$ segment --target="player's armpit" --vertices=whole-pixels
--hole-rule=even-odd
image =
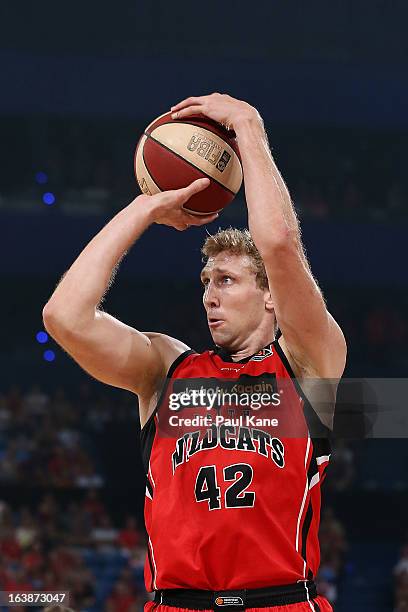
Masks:
[[[155,387],[165,376],[170,363],[181,353],[188,348],[183,343],[162,334],[142,333],[104,312],[97,310],[94,318],[86,327],[79,330],[71,329],[65,329],[50,317],[44,316],[44,323],[47,330],[53,337],[82,368],[95,378],[107,384],[132,391],[138,394],[147,394],[154,391]]]
[[[344,371],[346,355],[346,343],[342,332],[339,326],[327,309],[321,291],[313,277],[307,264],[296,246],[289,244],[282,246],[267,256],[263,255],[277,321],[288,349],[295,361],[308,371],[313,372],[316,376],[328,378],[339,378]]]

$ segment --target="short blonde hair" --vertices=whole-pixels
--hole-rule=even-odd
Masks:
[[[235,255],[246,255],[250,259],[256,278],[257,285],[262,289],[268,289],[269,287],[265,266],[261,256],[247,228],[242,230],[230,227],[224,230],[219,230],[215,235],[208,235],[201,250],[205,263],[209,258],[217,256],[220,253],[225,251]]]

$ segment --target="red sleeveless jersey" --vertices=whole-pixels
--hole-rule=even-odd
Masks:
[[[213,590],[247,589],[287,584],[312,579],[316,575],[320,560],[318,533],[321,500],[320,487],[330,456],[329,430],[321,424],[319,418],[302,392],[277,340],[253,356],[235,363],[223,349],[198,354],[187,350],[172,365],[156,409],[143,428],[141,434],[143,458],[147,476],[145,506],[145,519],[148,536],[148,550],[145,567],[146,590],[181,588]],[[257,405],[262,393],[267,407]]]

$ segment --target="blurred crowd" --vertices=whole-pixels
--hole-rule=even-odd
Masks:
[[[95,433],[99,432],[112,421],[121,421],[131,419],[136,423],[137,417],[136,402],[127,402],[125,393],[121,404],[112,410],[107,397],[103,395],[91,396],[88,385],[83,385],[74,398],[68,399],[63,388],[57,388],[54,393],[48,394],[37,385],[33,385],[25,394],[19,387],[12,387],[5,393],[0,393],[0,481],[3,485],[50,486],[60,488],[78,487],[83,488],[104,486],[104,477],[100,457],[101,451],[95,442]]]
[[[64,507],[49,493],[43,496],[36,507],[21,506],[15,509],[3,501],[0,502],[0,591],[44,590],[53,591],[70,591],[69,605],[76,610],[100,610],[101,601],[105,602],[105,612],[134,612],[140,609],[145,597],[143,582],[143,567],[145,552],[144,532],[139,528],[135,516],[127,516],[122,524],[114,525],[108,511],[95,489],[89,489],[78,502],[70,502]]]
[[[408,611],[408,538],[406,538],[401,550],[399,559],[394,568],[394,608],[393,612],[404,612]]]
[[[338,439],[334,443],[329,465],[327,469],[327,477],[324,482],[327,489],[333,491],[342,492],[350,489],[355,483],[356,472],[354,446],[355,442],[350,440]]]
[[[97,467],[95,454],[91,439],[81,425],[81,412],[73,408],[62,389],[57,390],[52,398],[37,386],[33,387],[23,395],[17,387],[10,389],[8,393],[0,396],[0,481],[4,484],[15,482],[32,486],[43,486],[68,487],[73,486],[86,487],[103,485],[103,479]],[[93,423],[94,415],[92,411],[88,417],[89,424]]]
[[[80,119],[58,119],[43,121],[39,118],[21,118],[19,122],[4,121],[4,134],[10,138],[0,202],[5,207],[10,197],[18,207],[18,200],[36,200],[45,189],[54,192],[62,208],[67,211],[108,212],[117,208],[137,190],[133,172],[133,152],[145,126],[128,121],[84,121]],[[272,151],[287,182],[294,202],[301,216],[317,218],[360,217],[380,220],[407,216],[408,185],[405,170],[408,147],[404,133],[305,127],[297,129],[271,125],[268,130]],[[48,182],[38,184],[35,179],[38,172],[45,173]]]
[[[321,559],[319,570],[316,580],[317,588],[319,593],[327,598],[334,607],[338,597],[339,586],[344,574],[347,556],[348,546],[344,525],[339,521],[331,507],[329,506],[322,509],[319,536]]]

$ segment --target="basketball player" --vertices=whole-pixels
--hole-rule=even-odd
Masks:
[[[320,509],[320,486],[330,455],[328,440],[311,436],[308,426],[319,424],[328,432],[332,426],[335,384],[328,387],[329,401],[313,403],[308,380],[339,379],[345,367],[346,347],[342,332],[329,312],[304,255],[298,221],[286,187],[272,158],[261,118],[253,106],[226,95],[215,94],[187,99],[171,109],[175,119],[201,114],[235,130],[242,158],[250,233],[229,229],[208,237],[203,249],[206,260],[202,273],[203,301],[215,348],[198,355],[181,341],[162,334],[137,331],[98,308],[120,259],[151,223],[165,224],[181,230],[213,221],[216,215],[198,219],[182,209],[192,195],[208,187],[208,179],[200,179],[184,189],[136,198],[95,236],[66,273],[44,309],[44,325],[51,335],[86,371],[102,382],[135,392],[139,399],[143,454],[147,477],[145,516],[149,540],[145,572],[147,590],[155,591],[155,602],[146,603],[148,612],[154,607],[164,607],[164,612],[182,609],[209,610],[260,608],[273,611],[332,611],[329,601],[317,595],[314,580],[319,566],[318,530]],[[281,380],[287,384],[279,406],[283,418],[304,425],[304,438],[276,436],[261,427],[211,425],[180,436],[159,434],[168,415],[171,385],[193,379],[225,379],[237,380]]]

